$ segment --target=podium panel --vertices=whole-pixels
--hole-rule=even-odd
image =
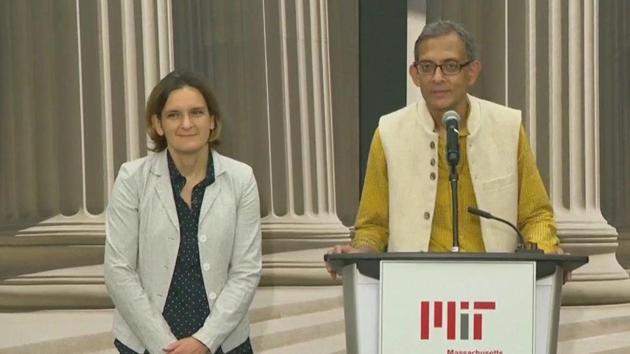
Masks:
[[[570,271],[588,262],[588,257],[560,255],[491,253],[480,254],[387,253],[383,254],[348,254],[326,255],[325,259],[343,277],[344,309],[346,328],[347,354],[394,354],[405,352],[458,354],[469,353],[551,354],[556,353],[560,303],[560,291],[563,271]],[[429,338],[438,338],[449,345],[436,349],[418,349],[412,346],[422,342],[422,311],[423,301],[427,302],[430,311],[426,328]],[[448,330],[449,302],[455,302],[454,340],[448,341]],[[467,298],[449,297],[458,281],[465,285]],[[435,323],[435,302],[442,300],[442,328]],[[503,336],[512,347],[505,347],[505,341],[495,345],[487,345],[493,336]],[[475,314],[481,314],[479,320],[482,340],[475,340]],[[510,297],[512,302],[507,309],[507,314],[500,314],[499,308],[503,310],[503,296]],[[494,311],[486,299],[502,292],[501,299],[496,301]],[[452,270],[463,267],[465,271],[457,270],[462,277],[453,282]],[[429,287],[425,284],[425,280],[433,275],[437,281]],[[510,330],[501,327],[492,329],[495,325],[501,326],[503,321],[510,322]],[[462,315],[467,315],[468,328],[462,328]],[[411,271],[407,266],[420,269],[419,273],[410,276]],[[417,342],[408,347],[403,343],[407,339]],[[471,264],[481,264],[479,269],[473,270]],[[499,315],[512,316],[508,321]],[[479,279],[473,280],[474,274],[481,275]],[[468,339],[461,338],[467,330]],[[393,267],[388,269],[387,263],[392,262]],[[474,302],[481,302],[476,310]],[[435,293],[426,292],[430,287]],[[407,298],[408,292],[414,295]]]
[[[533,353],[536,262],[492,262],[382,261],[381,265],[380,310],[380,353]]]

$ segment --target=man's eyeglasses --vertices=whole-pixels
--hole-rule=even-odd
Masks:
[[[414,62],[413,66],[414,65],[421,74],[426,75],[434,75],[435,71],[439,67],[444,75],[455,75],[461,72],[462,68],[468,65],[474,61],[470,60],[464,63],[460,63],[455,60],[448,60],[440,64],[430,61],[426,61]]]

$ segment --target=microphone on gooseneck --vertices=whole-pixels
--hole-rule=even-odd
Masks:
[[[442,117],[442,122],[446,130],[446,156],[449,166],[449,180],[451,188],[452,229],[453,233],[452,252],[459,252],[460,250],[459,244],[458,203],[458,174],[457,167],[460,158],[459,141],[459,124],[460,118],[457,112],[452,110],[444,113]]]
[[[497,217],[486,211],[476,208],[472,207],[468,207],[468,212],[483,218],[489,219],[496,220],[505,224],[509,226],[516,232],[517,236],[517,247],[516,252],[519,253],[523,252],[542,253],[542,250],[538,249],[536,243],[526,243],[522,234],[516,226],[510,222],[501,218]],[[526,245],[531,245],[527,248]]]
[[[457,166],[460,157],[459,140],[459,124],[460,118],[457,112],[451,110],[443,114],[442,121],[446,129],[446,154],[447,160],[451,166]]]

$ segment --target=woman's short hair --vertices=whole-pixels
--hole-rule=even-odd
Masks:
[[[153,89],[148,99],[145,112],[145,116],[147,132],[154,144],[151,150],[155,152],[163,151],[167,146],[167,142],[165,137],[159,135],[153,126],[152,121],[152,116],[156,115],[161,119],[163,109],[171,93],[176,90],[186,87],[191,87],[197,89],[204,98],[208,109],[209,115],[214,118],[215,126],[211,132],[209,138],[209,143],[211,147],[218,144],[222,125],[220,112],[217,100],[211,90],[208,81],[202,75],[192,72],[175,70],[164,77]]]

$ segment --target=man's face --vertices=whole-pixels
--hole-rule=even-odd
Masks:
[[[462,64],[469,62],[465,49],[465,44],[455,32],[423,41],[418,48],[418,61],[410,66],[409,71],[414,82],[419,88],[430,112],[434,114],[442,114],[449,110],[456,110],[461,113],[465,111],[468,89],[473,85],[477,78],[480,70],[480,63],[476,60],[462,67],[460,72],[448,75],[444,73],[445,69],[437,66],[433,72],[423,72],[420,68],[424,65],[425,69],[431,63],[440,65],[448,62]]]

